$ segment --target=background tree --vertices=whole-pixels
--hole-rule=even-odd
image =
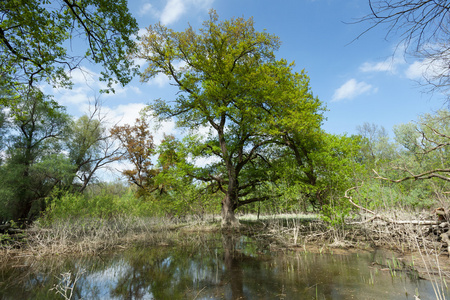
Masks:
[[[98,170],[106,168],[110,164],[120,159],[123,154],[121,147],[116,144],[113,136],[106,128],[104,124],[106,123],[105,118],[101,116],[100,108],[97,102],[93,111],[88,115],[83,115],[75,121],[71,122],[66,144],[69,152],[68,156],[72,165],[74,166],[73,178],[72,182],[76,185],[79,192],[83,192],[86,188],[93,180]]]
[[[12,219],[32,220],[41,211],[45,209],[46,202],[44,200],[56,186],[61,190],[82,192],[92,180],[99,169],[116,160],[121,154],[109,133],[104,127],[101,120],[95,118],[98,114],[97,108],[90,116],[85,115],[76,120],[72,120],[65,112],[64,108],[35,88],[32,94],[25,87],[22,97],[18,99],[13,110],[3,107],[0,114],[6,122],[1,129],[0,136],[5,143],[4,154],[0,163],[0,203],[6,208],[0,214],[3,218]]]
[[[367,138],[363,138],[361,157],[366,167],[366,172],[359,172],[355,182],[359,197],[360,205],[371,209],[399,207],[405,209],[430,207],[443,200],[448,189],[448,137],[448,113],[445,109],[434,114],[425,114],[419,117],[418,121],[395,126],[393,130],[395,134],[395,143],[383,138],[378,141],[374,138],[374,146]],[[369,146],[375,149],[376,164],[371,160],[372,155],[367,150]],[[368,126],[368,128],[377,128],[377,126]],[[362,186],[356,182],[364,182]],[[445,203],[440,204],[445,207]]]
[[[358,177],[365,172],[361,161],[361,139],[357,136],[349,137],[322,133],[314,138],[308,137],[304,140],[293,140],[290,147],[278,148],[276,152],[278,157],[275,169],[277,174],[274,189],[281,194],[284,202],[285,208],[289,210],[291,206],[297,209],[321,211],[343,205],[340,200],[344,191],[354,184]]]
[[[82,61],[87,60],[97,63],[102,64],[104,68],[101,79],[108,83],[108,88],[112,88],[112,83],[119,82],[124,85],[130,81],[132,73],[131,68],[132,62],[127,55],[129,50],[135,47],[133,39],[139,29],[137,23],[128,11],[126,0],[113,1],[97,0],[76,1],[72,0],[52,1],[24,0],[5,0],[0,2],[0,86],[8,90],[17,88],[17,84],[25,84],[32,86],[37,82],[44,80],[56,86],[66,86],[70,85],[69,71],[80,67]],[[70,53],[66,46],[68,40],[85,38],[87,49],[84,53]]]
[[[150,132],[148,124],[143,117],[136,120],[135,126],[131,126],[127,124],[122,126],[115,126],[111,129],[111,133],[120,143],[124,151],[122,158],[128,160],[134,168],[122,171],[122,174],[127,178],[129,182],[135,184],[139,189],[138,195],[142,196],[153,192],[159,188],[154,182],[154,178],[158,172],[153,166],[152,157],[155,153],[155,146],[153,142],[153,137]]]
[[[358,135],[362,137],[361,144],[361,162],[369,169],[370,173],[372,169],[383,168],[396,158],[397,150],[396,145],[390,142],[389,134],[385,128],[372,123],[372,124],[365,122],[363,125],[357,126]]]
[[[182,32],[175,32],[160,24],[149,27],[147,33],[142,39],[139,51],[136,56],[147,61],[148,65],[142,76],[143,82],[161,73],[171,77],[181,93],[172,106],[161,99],[149,108],[161,119],[176,117],[178,121],[178,126],[187,128],[194,132],[203,126],[209,129],[209,135],[194,139],[193,153],[200,157],[215,157],[217,161],[197,170],[201,173],[193,174],[196,178],[214,183],[225,195],[222,201],[222,226],[233,226],[237,224],[234,214],[235,209],[246,204],[267,199],[263,196],[250,196],[256,185],[267,179],[267,171],[270,167],[270,162],[267,156],[269,145],[274,144],[280,128],[295,128],[298,132],[305,131],[321,123],[321,102],[312,96],[306,74],[293,72],[293,64],[289,64],[284,60],[276,60],[273,51],[279,48],[278,38],[265,32],[255,32],[252,19],[246,20],[240,18],[219,22],[217,14],[213,11],[198,33],[191,27]]]
[[[15,111],[10,110],[7,116],[11,119],[5,139],[7,143],[6,157],[0,177],[1,187],[8,196],[2,199],[8,207],[13,219],[24,219],[29,217],[33,206],[37,200],[42,200],[55,185],[61,183],[62,178],[58,176],[51,176],[54,169],[48,169],[44,167],[50,160],[63,171],[70,168],[64,158],[58,155],[62,148],[61,142],[66,131],[69,118],[62,107],[52,100],[46,97],[38,90],[34,89],[32,93],[27,92],[20,98]],[[53,175],[60,173],[56,171]]]
[[[392,180],[398,182],[409,180],[416,180],[434,178],[438,178],[445,181],[450,181],[449,175],[450,171],[448,164],[450,156],[449,150],[450,142],[450,125],[449,127],[450,113],[446,110],[439,110],[435,115],[425,114],[420,117],[418,122],[399,125],[395,127],[396,138],[409,155],[407,161],[401,166],[397,166],[396,169],[407,175],[400,179]]]
[[[180,141],[179,141],[172,135],[166,135],[165,133],[163,139],[157,149],[158,157],[158,166],[159,170],[157,175],[155,178],[155,183],[158,187],[160,194],[176,189],[183,189],[187,185],[191,184],[193,181],[186,178],[186,172],[183,170],[186,165],[186,158],[187,154]]]

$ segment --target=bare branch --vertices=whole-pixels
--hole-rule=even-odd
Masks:
[[[361,210],[373,215],[374,216],[362,222],[352,222],[347,224],[361,224],[370,222],[379,219],[389,223],[396,224],[404,224],[425,225],[435,225],[440,223],[436,221],[434,221],[402,220],[394,220],[384,216],[378,214],[362,206],[356,204],[351,196],[349,196],[349,192],[353,190],[355,190],[362,186],[357,186],[350,188],[345,191],[344,198],[348,199],[351,204]]]
[[[379,179],[395,183],[398,183],[403,182],[409,180],[423,180],[433,178],[438,178],[450,182],[450,178],[438,173],[450,173],[450,169],[435,169],[428,171],[418,174],[414,174],[410,171],[407,172],[411,174],[411,176],[407,176],[400,179],[391,179],[384,177],[380,176],[375,170],[371,170],[377,175],[376,179]]]

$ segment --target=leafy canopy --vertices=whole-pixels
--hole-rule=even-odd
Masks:
[[[54,1],[46,0],[42,1],[34,0],[5,0],[0,2],[0,74],[1,86],[8,86],[13,89],[19,84],[34,85],[34,83],[43,80],[56,86],[70,86],[70,79],[67,71],[79,68],[82,61],[86,59],[92,62],[102,64],[104,68],[101,79],[108,82],[108,88],[112,89],[112,84],[119,82],[126,85],[131,79],[133,62],[128,57],[129,50],[135,47],[133,36],[137,33],[138,27],[137,23],[128,11],[126,0],[111,1],[105,0],[88,0],[80,1],[68,0]],[[84,53],[77,53],[71,54],[69,50],[73,48],[72,39],[85,38],[87,49]]]

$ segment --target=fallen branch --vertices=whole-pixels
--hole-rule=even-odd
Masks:
[[[436,169],[427,171],[420,174],[415,174],[410,171],[406,169],[401,170],[408,173],[412,176],[407,176],[403,178],[395,180],[380,176],[375,170],[371,170],[378,176],[374,178],[395,183],[398,183],[409,180],[422,180],[434,178],[438,178],[443,180],[446,181],[450,181],[450,177],[445,176],[438,173],[446,173],[446,174],[450,173],[450,169]]]
[[[439,225],[439,221],[425,220],[394,220],[389,218],[385,216],[380,215],[364,207],[357,204],[353,201],[352,197],[347,194],[352,190],[359,188],[361,186],[355,186],[345,191],[344,198],[348,199],[349,202],[354,206],[361,210],[373,215],[371,218],[361,222],[356,222],[346,223],[351,225],[368,223],[377,219],[379,219],[389,223],[396,224],[403,224],[424,225]]]

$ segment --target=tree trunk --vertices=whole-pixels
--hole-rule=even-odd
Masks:
[[[224,133],[224,127],[226,118],[223,114],[220,125],[218,129],[219,142],[227,170],[228,180],[228,186],[226,194],[222,202],[222,220],[221,227],[224,229],[230,229],[239,227],[239,221],[235,217],[234,211],[237,207],[239,186],[238,179],[238,175],[230,157],[229,157],[225,138]]]
[[[240,224],[234,213],[235,205],[234,206],[235,200],[231,198],[229,192],[224,198],[222,201],[222,221],[221,226],[223,229],[230,228],[235,228],[239,227]]]

